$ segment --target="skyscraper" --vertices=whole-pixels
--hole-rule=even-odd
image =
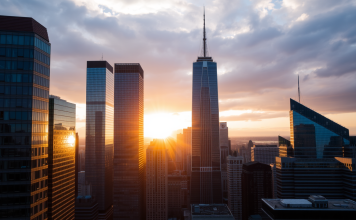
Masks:
[[[249,216],[256,214],[261,214],[262,198],[273,198],[272,187],[272,171],[270,166],[262,163],[256,162],[250,162],[242,165],[242,171],[241,179],[242,185],[242,220],[248,220]]]
[[[75,131],[76,117],[76,105],[63,100],[56,96],[51,95],[49,99],[49,127],[48,150],[49,154],[48,161],[49,170],[48,187],[48,219],[74,219],[75,209],[76,167],[76,163],[75,159],[76,153],[76,135]]]
[[[191,170],[191,159],[192,141],[192,131],[191,127],[187,127],[189,128],[183,129],[183,140],[184,144],[183,155],[183,170],[186,171],[188,176],[190,176]]]
[[[290,100],[290,134],[291,138],[290,141],[293,148],[295,158],[330,158],[348,156],[343,154],[344,150],[350,145],[349,136],[349,130],[323,116],[322,115],[291,99]]]
[[[242,218],[242,197],[241,178],[243,162],[244,157],[240,156],[235,157],[233,156],[228,156],[227,159],[227,177],[228,199],[228,205],[231,211],[234,216],[235,220],[241,220]]]
[[[203,204],[222,203],[221,180],[220,159],[219,136],[219,110],[218,95],[217,72],[217,65],[208,54],[206,42],[205,25],[205,13],[204,16],[203,47],[201,56],[193,64],[193,73],[192,116],[192,152],[191,195],[191,204]]]
[[[143,132],[144,99],[144,71],[139,63],[115,63],[115,96],[114,125],[114,144],[115,148],[114,153],[114,219],[145,219],[145,185],[144,181],[145,171],[145,156]]]
[[[277,145],[254,145],[251,149],[251,161],[255,161],[263,163],[269,165],[272,163],[275,163],[275,157],[278,157],[279,155],[279,147],[278,149]]]
[[[85,168],[86,182],[91,185],[92,190],[92,194],[98,202],[99,216],[100,219],[109,219],[112,215],[113,195],[112,191],[113,185],[112,181],[113,177],[113,127],[114,105],[114,78],[112,66],[107,61],[87,61],[87,76],[86,111],[86,163]]]
[[[0,16],[0,128],[1,132],[0,137],[0,159],[1,197],[0,218],[33,219],[46,219],[48,203],[48,113],[51,45],[48,36],[47,29],[31,17]]]
[[[156,139],[151,142],[149,147],[147,148],[146,155],[146,198],[147,204],[146,220],[166,220],[168,217],[168,156],[167,151],[164,140]]]

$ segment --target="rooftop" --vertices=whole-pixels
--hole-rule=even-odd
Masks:
[[[317,211],[324,210],[332,210],[349,211],[347,210],[355,211],[356,209],[356,202],[352,200],[348,199],[333,199],[323,200],[328,202],[328,207],[326,208],[320,208],[312,207],[312,203],[306,199],[262,199],[263,202],[268,205],[271,209],[276,210],[313,210]],[[289,208],[288,206],[289,203]]]
[[[204,215],[215,216],[225,215],[226,216],[232,216],[232,215],[229,209],[226,204],[192,204],[191,206],[191,210],[192,216],[200,216]]]

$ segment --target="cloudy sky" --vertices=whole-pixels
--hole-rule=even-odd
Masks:
[[[192,64],[200,53],[202,41],[202,17],[204,4],[206,9],[206,21],[209,52],[218,65],[220,112],[220,121],[227,121],[230,129],[230,136],[246,136],[289,135],[289,98],[297,99],[297,78],[299,73],[301,88],[301,103],[321,113],[350,129],[350,134],[356,135],[356,1],[314,0],[217,0],[210,1],[173,0],[50,0],[0,0],[0,14],[31,17],[47,27],[52,47],[50,93],[77,104],[77,127],[80,135],[84,135],[85,119],[86,60],[100,60],[102,56],[110,63],[139,62],[145,71],[145,131],[147,136],[151,128],[152,120],[163,125],[174,124],[176,129],[190,125]],[[164,115],[164,120],[159,121],[160,115]]]

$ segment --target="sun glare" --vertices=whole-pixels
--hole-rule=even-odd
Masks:
[[[191,117],[189,112],[175,113],[157,112],[159,113],[155,113],[147,114],[144,117],[144,136],[146,137],[157,138],[161,139],[166,138],[169,136],[171,136],[174,131],[185,128],[191,126],[190,123],[190,117]]]

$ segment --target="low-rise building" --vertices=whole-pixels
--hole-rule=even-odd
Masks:
[[[278,220],[285,220],[289,219],[298,220],[306,219],[311,220],[315,219],[332,220],[354,220],[356,215],[356,202],[352,200],[348,199],[326,199],[324,196],[313,195],[306,199],[262,199],[262,207],[263,219]]]

